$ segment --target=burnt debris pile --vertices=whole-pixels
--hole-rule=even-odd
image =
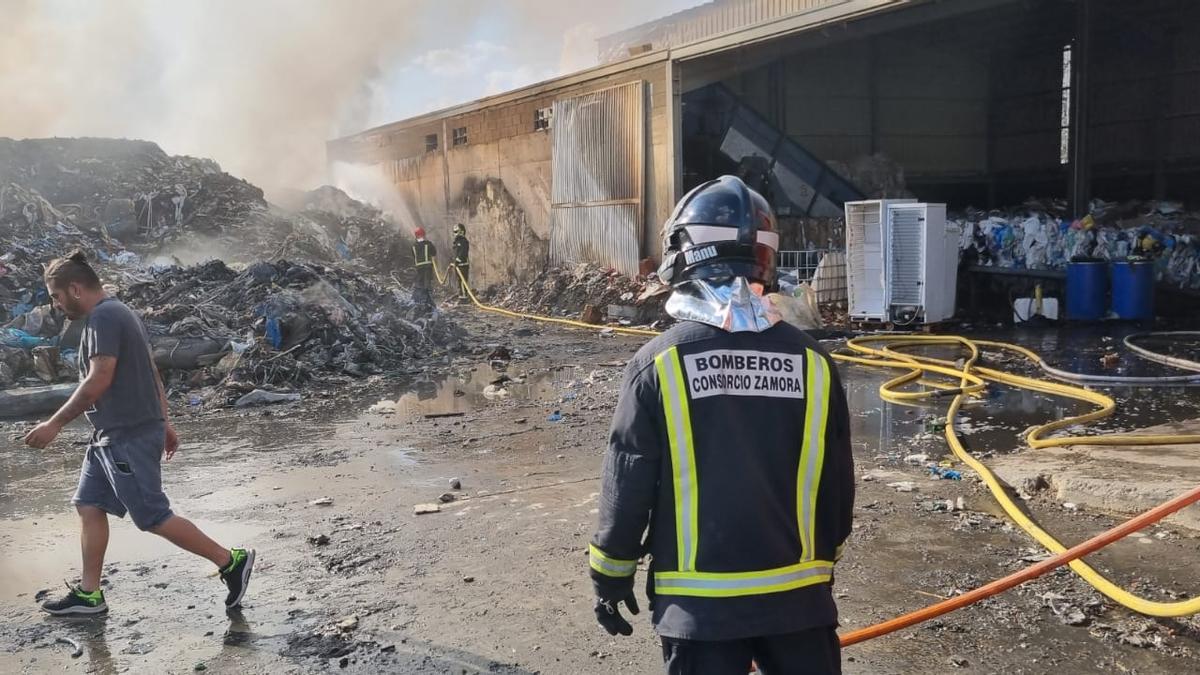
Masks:
[[[259,387],[294,387],[316,379],[355,378],[404,369],[409,362],[456,347],[462,334],[452,321],[413,303],[410,288],[395,279],[408,277],[399,231],[380,211],[330,186],[294,195],[289,209],[269,204],[260,188],[226,173],[212,160],[169,156],[151,142],[102,139],[0,139],[0,389],[75,380],[76,348],[82,327],[53,308],[41,277],[44,264],[76,248],[87,252],[109,291],[138,311],[151,334],[155,357],[177,393],[213,387],[233,395]]]
[[[653,276],[633,278],[613,270],[587,264],[548,268],[530,281],[506,287],[489,288],[484,295],[487,300],[511,310],[560,317],[575,317],[594,324],[617,323],[628,325],[648,324],[670,320],[663,310],[668,289]]]

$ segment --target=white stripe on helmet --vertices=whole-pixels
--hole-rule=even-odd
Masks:
[[[731,227],[703,225],[689,225],[684,228],[693,244],[697,246],[714,242],[729,241],[736,241],[738,229]],[[777,252],[779,248],[780,236],[777,232],[759,230],[757,234],[757,242],[766,246]]]

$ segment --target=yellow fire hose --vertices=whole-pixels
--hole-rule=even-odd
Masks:
[[[883,400],[909,405],[914,401],[953,394],[946,420],[945,437],[955,455],[979,474],[1008,516],[1041,544],[1057,555],[1068,548],[1028,518],[1013,501],[990,469],[966,451],[954,428],[955,419],[966,398],[982,390],[982,383],[992,382],[1087,402],[1098,406],[1097,410],[1034,427],[1025,436],[1031,448],[1061,447],[1076,445],[1151,445],[1200,443],[1200,435],[1151,435],[1109,434],[1097,436],[1048,436],[1057,430],[1105,418],[1115,411],[1115,401],[1107,395],[1079,387],[1022,376],[975,365],[980,357],[980,346],[1018,353],[1037,365],[1042,360],[1034,352],[1018,345],[953,336],[866,336],[850,340],[847,345],[851,353],[835,353],[834,359],[869,366],[905,370],[905,374],[886,382],[879,388]],[[1160,602],[1141,598],[1117,586],[1082,560],[1073,560],[1069,566],[1093,587],[1114,601],[1136,612],[1155,617],[1177,617],[1200,613],[1200,597],[1174,602]],[[928,346],[954,346],[967,351],[968,357],[959,363],[903,353],[903,349]],[[960,385],[948,390],[944,385],[918,391],[898,391],[897,388],[932,374],[956,378]],[[867,346],[882,343],[882,347]]]
[[[452,264],[448,270],[453,269],[461,281],[472,303],[480,310],[514,318],[519,318],[585,329],[594,331],[601,327],[584,322],[560,318],[546,317],[527,313],[517,312],[483,304],[477,297],[458,268]],[[612,332],[620,334],[655,337],[661,332],[651,330],[621,327],[608,327]],[[434,268],[440,282],[445,283],[435,261]]]
[[[946,416],[945,437],[952,451],[960,460],[979,474],[1007,515],[1039,543],[1055,554],[1061,554],[1069,549],[1024,514],[989,468],[966,451],[955,430],[955,419],[966,398],[981,393],[990,382],[1091,403],[1097,406],[1097,410],[1040,425],[1027,432],[1026,439],[1032,449],[1079,445],[1129,446],[1200,443],[1200,435],[1156,435],[1110,434],[1095,436],[1048,436],[1061,429],[1109,417],[1116,409],[1116,401],[1105,394],[1077,386],[1018,375],[977,365],[982,347],[1017,353],[1041,368],[1045,363],[1034,351],[1015,344],[953,336],[866,336],[852,339],[846,344],[851,353],[834,353],[834,359],[868,366],[903,370],[907,372],[882,384],[879,389],[882,400],[907,405],[927,399],[953,396]],[[1172,602],[1147,600],[1118,587],[1081,559],[1069,562],[1070,568],[1101,593],[1130,610],[1154,617],[1178,617],[1200,613],[1200,597]],[[481,310],[510,317],[594,330],[596,326],[583,322],[512,311],[482,304],[457,268],[452,265],[474,306]],[[950,346],[966,350],[968,357],[959,362],[902,353],[903,348]],[[654,330],[612,327],[614,333],[653,337],[662,333]],[[930,376],[942,376],[957,381],[954,385],[929,380]],[[913,391],[899,389],[914,382],[926,388]],[[445,281],[435,262],[435,271],[441,283]],[[884,346],[877,348],[866,345],[880,343]]]

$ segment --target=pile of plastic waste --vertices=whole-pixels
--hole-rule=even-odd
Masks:
[[[964,261],[971,264],[1019,269],[1064,269],[1072,259],[1121,260],[1134,258],[1153,260],[1158,280],[1183,289],[1200,289],[1200,213],[1185,211],[1179,203],[1134,201],[1118,204],[1094,199],[1089,215],[1079,219],[1066,218],[1065,201],[1031,201],[1018,208],[993,211],[969,211],[952,218],[962,229],[961,251]]]

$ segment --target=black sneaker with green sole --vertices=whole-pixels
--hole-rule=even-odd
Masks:
[[[45,601],[39,606],[43,611],[55,616],[93,616],[103,614],[108,611],[103,592],[99,590],[89,593],[82,591],[79,587],[67,585],[69,592],[63,597]]]
[[[231,562],[229,566],[221,570],[220,577],[229,590],[225,603],[227,608],[234,608],[239,607],[248,587],[255,559],[255,549],[231,549]]]

